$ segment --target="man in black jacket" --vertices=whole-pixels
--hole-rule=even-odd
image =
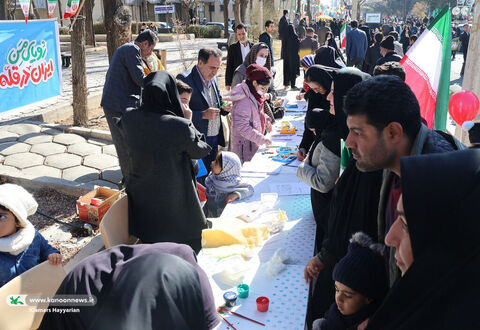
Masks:
[[[273,47],[273,39],[272,35],[276,26],[272,20],[267,20],[265,24],[265,29],[266,31],[262,33],[259,37],[259,42],[262,42],[268,45],[270,52],[271,67],[272,66],[274,66]]]
[[[467,57],[467,53],[468,49],[470,34],[469,30],[469,26],[470,25],[466,24],[463,26],[464,30],[459,37],[461,44],[461,52],[463,53],[463,57],[464,59],[460,75],[462,76],[464,75],[465,65]]]
[[[231,85],[236,68],[242,64],[251,47],[254,43],[249,42],[248,39],[247,27],[242,24],[236,25],[236,31],[235,31],[238,41],[228,47],[227,63],[226,66],[225,81],[226,89],[230,90]]]
[[[396,53],[395,54],[394,47],[394,37],[392,36],[387,36],[380,44],[380,53],[383,57],[379,58],[376,63],[376,65],[381,65],[387,62],[392,62],[390,61],[399,62],[402,60],[402,57]]]
[[[366,54],[364,64],[363,71],[368,73],[372,75],[378,59],[382,57],[380,53],[380,44],[382,40],[383,36],[382,33],[376,33],[375,36],[374,40],[374,44],[369,47]]]
[[[127,178],[129,171],[129,165],[125,142],[113,118],[121,117],[129,107],[136,107],[140,105],[142,88],[145,74],[142,65],[142,58],[146,58],[151,55],[158,39],[152,30],[147,29],[140,33],[134,42],[130,42],[123,45],[116,50],[111,60],[107,73],[101,102],[117,153],[123,177]]]
[[[365,25],[365,21],[363,19],[359,21],[359,26],[358,28],[363,31],[364,31],[367,37],[367,41],[369,46],[372,45],[373,42],[372,37],[372,32],[369,26]]]
[[[281,56],[282,60],[284,57],[284,53],[283,40],[286,32],[286,28],[287,28],[289,23],[287,18],[288,14],[288,10],[283,10],[283,15],[280,20],[278,26],[278,31],[280,40],[282,40]]]

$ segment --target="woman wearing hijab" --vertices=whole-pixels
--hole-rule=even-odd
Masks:
[[[401,158],[402,196],[397,208],[398,216],[385,239],[386,244],[396,249],[395,256],[402,275],[390,290],[382,305],[368,322],[367,330],[411,329],[480,329],[478,317],[478,281],[480,277],[480,247],[478,240],[480,233],[480,223],[477,218],[480,211],[480,150],[472,149],[447,153],[405,157]]]
[[[333,267],[347,252],[350,237],[356,232],[361,231],[367,234],[375,241],[377,240],[377,225],[376,221],[382,176],[382,171],[370,172],[361,172],[356,168],[355,161],[352,158],[338,180],[333,190],[328,219],[328,229],[323,240],[320,252],[310,260],[305,268],[305,279],[309,282],[313,277],[317,279],[313,295],[310,300],[307,312],[307,323],[310,327],[314,319],[322,317],[334,300],[334,290],[332,278]],[[354,68],[346,68],[337,71],[327,98],[330,102],[330,112],[335,115],[339,139],[336,144],[336,150],[340,152],[341,139],[345,140],[349,132],[346,122],[346,117],[343,111],[343,99],[347,92],[356,84],[371,76]]]
[[[305,124],[308,130],[314,133],[315,139],[304,162],[298,167],[297,174],[297,178],[311,187],[311,200],[312,208],[316,224],[316,238],[317,250],[320,249],[324,234],[327,230],[328,218],[328,213],[331,196],[331,192],[339,175],[340,163],[340,154],[338,146],[339,138],[335,118],[327,109],[314,109],[306,113]]]
[[[304,76],[304,88],[305,92],[304,97],[307,102],[307,114],[315,108],[324,109],[330,109],[330,103],[326,98],[330,90],[331,85],[335,70],[331,68],[323,67],[319,65],[312,65],[306,72]],[[309,130],[306,125],[297,156],[300,161],[303,161],[315,138],[313,132]]]
[[[131,174],[126,180],[126,189],[129,199],[129,232],[145,243],[168,242],[183,243],[189,245],[198,253],[201,248],[201,232],[206,226],[206,220],[201,207],[196,188],[196,181],[192,161],[207,156],[211,149],[205,141],[205,137],[195,129],[192,123],[184,118],[175,79],[165,71],[157,71],[144,78],[143,103],[139,109],[128,111],[124,114],[118,124],[127,143],[129,160],[132,169]]]
[[[272,75],[268,69],[257,64],[252,64],[246,69],[247,79],[232,90],[231,97],[233,103],[232,112],[232,131],[231,135],[232,151],[237,154],[242,162],[250,161],[258,149],[260,145],[271,145],[272,141],[264,135],[271,130],[271,119],[264,113],[264,94],[267,92],[272,80]]]
[[[245,57],[243,64],[242,64],[236,68],[231,85],[232,89],[246,79],[246,71],[247,67],[251,64],[257,64],[266,68],[271,71],[271,64],[270,53],[268,45],[264,43],[260,42],[253,45],[249,52]]]
[[[296,90],[295,84],[297,76],[299,76],[300,72],[299,70],[300,60],[298,53],[300,45],[300,41],[296,33],[295,33],[293,25],[289,25],[286,29],[285,34],[282,45],[286,51],[284,55],[283,63],[284,85],[286,90],[290,86],[292,90]]]
[[[246,56],[244,61],[235,71],[232,82],[232,89],[237,85],[243,82],[247,78],[246,73],[247,67],[251,64],[257,64],[266,68],[273,74],[271,66],[270,50],[267,44],[261,42],[253,45],[249,52]],[[274,115],[272,109],[274,109],[273,102],[276,96],[276,92],[272,83],[267,91],[269,92],[264,94],[264,112],[270,117],[272,124],[275,120]]]
[[[327,46],[331,47],[335,49],[336,57],[336,58],[340,58],[343,63],[346,64],[346,62],[340,50],[339,49],[337,44],[333,36],[332,32],[327,32],[326,37],[326,39],[324,45]]]
[[[216,312],[211,286],[205,273],[197,264],[194,252],[187,245],[171,243],[159,243],[155,244],[120,245],[89,256],[74,267],[65,278],[55,295],[87,295],[96,297],[96,304],[90,305],[61,306],[66,309],[78,309],[80,312],[54,313],[46,313],[39,329],[53,330],[114,329],[182,329],[186,330],[193,329],[205,330],[214,328],[219,322]]]
[[[344,61],[340,58],[335,49],[335,48],[328,46],[323,45],[316,51],[315,60],[315,64],[318,64],[338,69],[345,68],[346,66]]]

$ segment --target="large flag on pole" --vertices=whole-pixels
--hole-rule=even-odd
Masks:
[[[409,50],[401,61],[406,71],[406,82],[415,94],[420,105],[421,116],[427,121],[429,128],[433,128],[445,131],[448,109],[450,77],[451,61],[451,19],[449,6],[447,4]]]
[[[345,20],[344,24],[341,29],[340,34],[340,46],[341,48],[345,48],[346,46],[346,32],[347,20]]]

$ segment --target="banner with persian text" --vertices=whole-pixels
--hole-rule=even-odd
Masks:
[[[58,27],[56,20],[32,20],[27,24],[23,21],[0,21],[0,113],[27,105],[56,96],[61,95],[61,66]]]

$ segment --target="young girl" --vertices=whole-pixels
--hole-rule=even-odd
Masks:
[[[42,262],[48,259],[51,265],[61,265],[62,257],[57,250],[50,246],[40,233],[35,229],[27,217],[35,213],[38,205],[32,196],[23,188],[17,185],[11,184],[0,185],[0,287],[15,277]]]
[[[250,197],[253,193],[253,187],[249,184],[242,182],[240,175],[241,163],[239,158],[234,152],[218,152],[216,159],[211,164],[211,171],[205,181],[207,200],[204,210],[206,217],[219,217],[225,207],[225,205],[236,200],[239,200]]]
[[[365,322],[378,308],[382,302],[388,290],[388,286],[385,260],[383,256],[384,248],[383,244],[374,244],[369,236],[361,232],[354,234],[350,242],[347,255],[340,260],[336,265],[333,271],[333,278],[335,282],[335,302],[330,309],[326,318],[315,320],[313,324],[313,330],[326,330],[357,329],[357,326]]]

